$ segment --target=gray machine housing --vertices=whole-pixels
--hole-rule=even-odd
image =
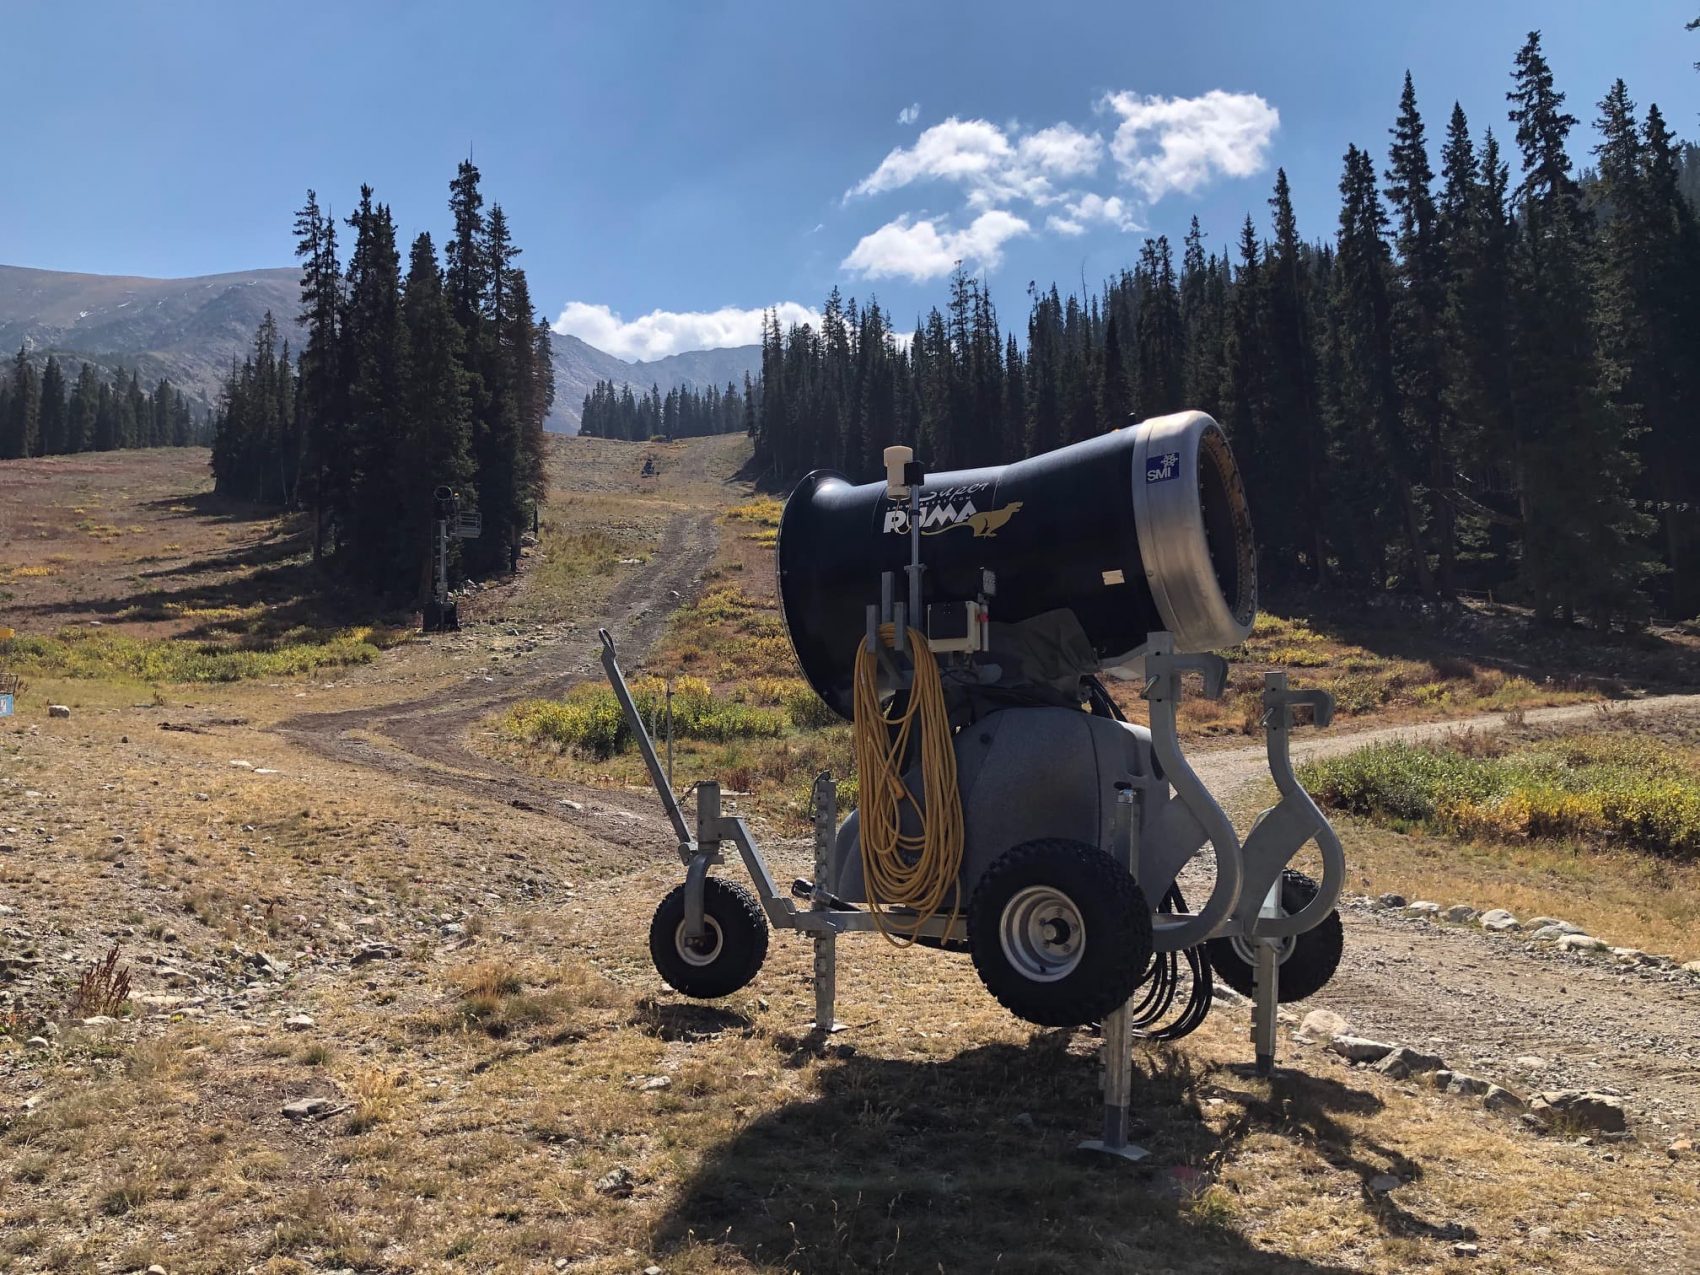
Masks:
[[[954,744],[965,833],[958,899],[964,907],[976,883],[990,865],[1015,845],[1046,838],[1065,839],[1096,846],[1111,845],[1119,785],[1128,784],[1142,790],[1139,845],[1155,848],[1151,832],[1171,794],[1158,766],[1148,728],[1064,707],[1012,707],[995,711],[956,733]],[[830,890],[845,902],[866,904],[859,831],[859,812],[853,811],[838,829]],[[924,796],[920,773],[912,771],[905,777],[911,791]],[[1154,865],[1141,864],[1142,884]]]

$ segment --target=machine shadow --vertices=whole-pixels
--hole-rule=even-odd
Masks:
[[[1341,1155],[1354,1155],[1335,1114],[1379,1106],[1377,1098],[1336,1083],[1284,1079],[1251,1117],[1223,1134],[1204,1123],[1198,1103],[1224,1089],[1187,1057],[1168,1050],[1137,1051],[1132,1136],[1153,1153],[1138,1165],[1076,1150],[1082,1138],[1093,1136],[1098,1070],[1092,1041],[1061,1031],[1038,1037],[1030,1045],[988,1044],[937,1062],[867,1058],[841,1039],[781,1036],[773,1042],[790,1063],[813,1054],[835,1060],[819,1070],[817,1092],[755,1120],[710,1153],[657,1230],[657,1245],[665,1252],[705,1247],[806,1274],[877,1269],[912,1271],[1194,1270],[1249,1272],[1325,1272],[1349,1269],[1259,1251],[1223,1221],[1224,1193],[1209,1190],[1216,1169],[1246,1134],[1292,1124],[1279,1093],[1300,1089],[1304,1129],[1294,1134],[1344,1139]]]

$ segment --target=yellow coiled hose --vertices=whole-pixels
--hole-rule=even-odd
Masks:
[[[912,946],[926,922],[940,912],[949,896],[952,922],[959,913],[958,881],[963,854],[964,830],[952,736],[939,670],[923,635],[912,627],[906,630],[914,667],[913,685],[907,705],[897,717],[888,717],[879,700],[878,656],[866,642],[858,652],[854,672],[853,739],[858,778],[860,851],[868,904],[880,933],[897,946]],[[919,800],[905,784],[901,766],[918,723],[922,789]],[[902,825],[906,808],[919,822],[920,835],[905,834]],[[879,630],[882,643],[892,646],[896,627],[888,623]],[[891,915],[895,908],[909,909],[900,916]]]

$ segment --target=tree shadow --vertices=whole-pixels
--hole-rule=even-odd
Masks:
[[[1632,688],[1662,691],[1692,689],[1700,680],[1700,646],[1654,631],[1604,633],[1578,626],[1562,627],[1536,623],[1527,612],[1499,604],[1449,607],[1440,611],[1412,596],[1393,594],[1357,595],[1324,589],[1272,589],[1266,605],[1273,614],[1300,621],[1320,635],[1390,658],[1431,662],[1442,676],[1467,675],[1466,661],[1530,680],[1621,697]]]
[[[178,515],[191,514],[207,522],[224,523],[245,523],[262,521],[276,518],[282,510],[278,507],[241,501],[211,491],[168,496],[140,502],[137,507],[153,512]]]
[[[1274,1129],[1310,1139],[1361,1172],[1420,1174],[1420,1168],[1350,1134],[1335,1117],[1380,1109],[1373,1095],[1309,1077],[1281,1077],[1271,1099],[1252,1094],[1246,1117],[1224,1134],[1205,1123],[1200,1105],[1222,1087],[1182,1053],[1136,1050],[1133,1137],[1153,1153],[1137,1165],[1077,1150],[1080,1140],[1093,1135],[1098,1073],[1095,1051],[1063,1031],[1037,1037],[1026,1047],[1004,1044],[979,1046],[938,1062],[866,1058],[840,1039],[780,1035],[772,1043],[792,1061],[814,1055],[840,1060],[816,1071],[816,1091],[750,1123],[709,1154],[657,1230],[664,1252],[706,1248],[803,1273],[885,1270],[1043,1271],[1095,1269],[1323,1273],[1349,1269],[1260,1251],[1232,1227],[1232,1196],[1210,1189],[1215,1170],[1246,1134]],[[1367,1196],[1362,1207],[1388,1229],[1403,1234],[1437,1233],[1414,1219],[1391,1215]]]

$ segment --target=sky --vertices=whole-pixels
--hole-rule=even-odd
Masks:
[[[1264,226],[1276,166],[1286,168],[1305,237],[1333,234],[1341,158],[1349,142],[1384,156],[1405,70],[1412,71],[1435,157],[1453,101],[1512,148],[1504,98],[1516,49],[1537,26],[1571,111],[1590,126],[1603,92],[1621,75],[1640,106],[1657,101],[1680,136],[1700,137],[1700,32],[1684,32],[1700,0],[1427,0],[1420,4],[1291,0],[906,3],[414,3],[289,4],[0,0],[0,117],[9,123],[0,179],[0,263],[96,273],[178,277],[292,264],[291,216],[309,187],[341,215],[368,181],[408,234],[445,230],[447,183],[470,152],[487,196],[507,211],[535,299],[557,326],[626,359],[755,341],[764,307],[802,322],[832,289],[882,303],[905,329],[943,296],[954,262],[985,278],[1007,327],[1023,328],[1028,284],[1092,287],[1133,263],[1146,236],[1181,237],[1196,212],[1212,247],[1231,245],[1248,211]],[[1594,141],[1585,127],[1572,140],[1579,162]]]

